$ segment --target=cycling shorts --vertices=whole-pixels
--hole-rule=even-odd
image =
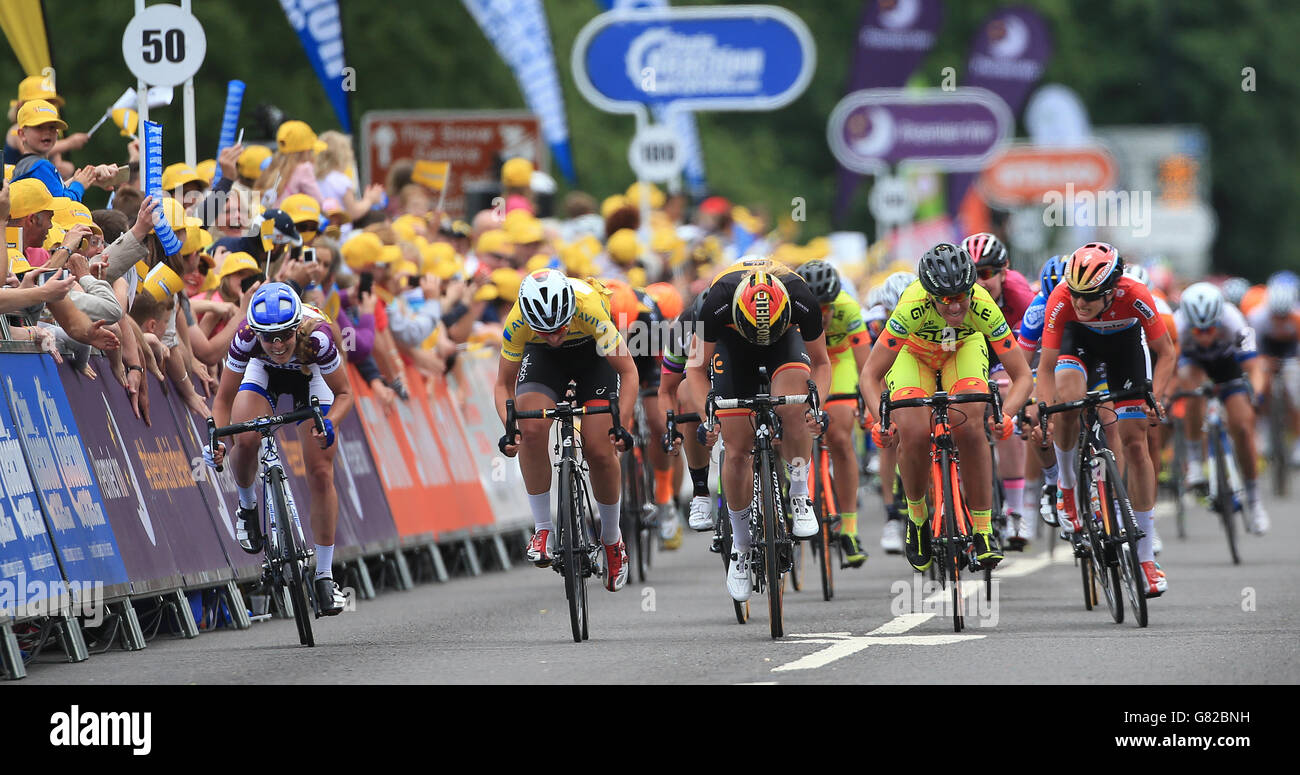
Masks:
[[[851,349],[830,356],[832,368],[832,377],[830,387],[830,395],[856,393],[858,392],[860,370],[857,365],[857,361]],[[839,399],[835,402],[852,402],[856,404],[856,399]]]
[[[609,397],[619,389],[619,375],[606,358],[597,352],[595,340],[590,339],[577,345],[555,348],[543,343],[529,343],[525,345],[515,389],[516,397],[528,393],[541,393],[557,403],[563,400],[570,380],[575,382],[575,402],[579,405],[603,405],[608,403]]]
[[[259,358],[251,358],[248,362],[238,391],[248,391],[263,396],[269,403],[272,411],[276,411],[281,395],[293,396],[293,407],[289,411],[310,407],[310,398],[315,396],[326,414],[335,397],[316,365],[309,366],[310,374],[305,374],[297,368],[284,369],[268,366]]]
[[[769,384],[780,373],[789,369],[799,369],[811,376],[811,363],[798,328],[792,326],[780,339],[768,346],[754,346],[729,330],[724,330],[718,338],[710,368],[712,389],[718,398],[751,398],[758,394],[759,385],[758,368],[764,365],[767,369]],[[718,416],[749,414],[749,409],[718,410]]]
[[[1218,354],[1212,357],[1198,357],[1193,353],[1183,353],[1178,362],[1179,367],[1188,367],[1202,370],[1216,386],[1220,386],[1244,376],[1244,372],[1239,361],[1232,353]],[[1227,391],[1219,390],[1219,396],[1222,401],[1235,393],[1248,391],[1248,387],[1242,383]]]
[[[1280,359],[1296,357],[1300,350],[1300,340],[1293,338],[1281,339],[1264,334],[1259,337],[1259,354]]]
[[[1061,347],[1056,369],[1057,374],[1067,370],[1074,370],[1083,374],[1090,388],[1101,382],[1106,383],[1110,390],[1122,391],[1150,384],[1152,372],[1150,354],[1142,327],[1137,325],[1113,333],[1101,334],[1075,322],[1068,322],[1062,334]],[[1116,413],[1120,419],[1145,419],[1143,398],[1139,397],[1116,403]]]
[[[930,396],[939,389],[950,393],[969,392],[987,392],[988,366],[988,341],[982,333],[976,332],[957,342],[955,350],[936,367],[930,355],[923,361],[912,352],[910,344],[905,344],[899,352],[893,365],[884,378],[891,400]]]
[[[636,355],[633,359],[637,369],[640,386],[643,390],[653,389],[657,390],[663,370],[660,357],[652,355]]]

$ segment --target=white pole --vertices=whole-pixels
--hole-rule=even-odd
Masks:
[[[193,168],[197,163],[194,108],[194,95],[193,78],[186,80],[183,89],[183,114],[185,142],[185,163]],[[191,0],[181,0],[181,8],[187,13],[191,12]]]
[[[148,120],[147,85],[141,80],[137,80],[137,94],[138,132],[143,137],[144,126],[144,122]],[[136,15],[143,13],[145,6],[145,0],[135,0]],[[143,147],[141,150],[143,154]]]

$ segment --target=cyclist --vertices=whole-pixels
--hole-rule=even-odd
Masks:
[[[878,448],[878,469],[881,478],[880,487],[886,519],[881,538],[881,547],[889,554],[903,553],[905,532],[903,525],[903,516],[895,499],[895,484],[898,450],[896,446]],[[910,272],[896,272],[888,277],[876,290],[878,303],[877,307],[883,315],[878,326],[873,326],[868,320],[868,329],[872,336],[872,347],[877,342],[885,324],[897,306],[901,296],[911,284],[917,280],[917,276]]]
[[[611,317],[628,346],[638,372],[640,394],[648,426],[647,462],[653,470],[655,485],[653,495],[660,535],[665,549],[674,550],[681,546],[681,525],[672,501],[672,469],[669,455],[658,442],[666,432],[665,415],[660,409],[658,390],[661,370],[660,335],[661,318],[658,305],[644,290],[634,288],[621,280],[612,279],[601,281],[611,293],[609,301]]]
[[[1219,287],[1207,282],[1198,282],[1184,290],[1175,320],[1182,346],[1179,377],[1184,389],[1194,389],[1209,379],[1219,388],[1219,397],[1227,416],[1227,423],[1246,490],[1246,509],[1251,530],[1262,535],[1269,527],[1269,519],[1262,503],[1258,485],[1255,431],[1256,419],[1247,387],[1226,388],[1225,384],[1249,374],[1251,387],[1258,393],[1262,382],[1262,371],[1256,355],[1256,335],[1237,308],[1225,302]],[[1186,399],[1186,419],[1187,481],[1189,488],[1204,485],[1206,481],[1202,466],[1204,399],[1198,396]]]
[[[1147,288],[1122,274],[1123,263],[1116,248],[1106,243],[1089,243],[1072,253],[1064,280],[1049,296],[1038,375],[1038,397],[1043,401],[1066,402],[1083,398],[1091,376],[1103,365],[1111,390],[1137,389],[1152,379],[1151,352],[1158,354],[1151,388],[1159,401],[1168,398],[1176,350]],[[1156,481],[1146,442],[1147,426],[1155,415],[1139,397],[1115,404],[1127,472],[1128,489],[1138,529],[1145,534],[1139,543],[1139,559],[1146,575],[1148,597],[1158,596],[1168,588],[1164,572],[1155,564],[1152,542]],[[1078,413],[1056,414],[1051,430],[1058,464],[1058,485],[1066,515],[1059,522],[1066,533],[1083,530],[1075,498],[1076,474],[1074,459],[1079,420]]]
[[[331,573],[339,503],[334,485],[335,427],[351,410],[355,399],[326,315],[304,303],[291,285],[277,282],[260,286],[251,299],[246,319],[239,325],[232,339],[213,407],[214,422],[219,426],[245,422],[275,411],[280,395],[292,395],[295,410],[309,406],[311,397],[317,397],[326,416],[324,435],[311,424],[299,423],[298,434],[302,444],[311,498],[311,528],[315,543],[316,571],[314,581],[317,604],[322,615],[337,615],[347,602]],[[243,550],[253,555],[261,551],[263,543],[255,488],[259,458],[260,435],[249,431],[235,437],[231,452],[233,473],[238,493],[237,538]],[[204,450],[210,466],[221,465],[226,453],[226,442],[219,442],[217,451]]]
[[[826,395],[831,376],[819,303],[802,278],[789,269],[766,258],[753,256],[737,261],[714,278],[705,296],[701,313],[703,340],[700,362],[687,368],[710,378],[713,392],[720,398],[748,398],[757,394],[757,366],[766,366],[773,395],[805,394],[810,373],[821,395]],[[752,591],[749,573],[751,555],[749,513],[752,488],[752,450],[754,433],[748,410],[722,410],[717,413],[727,453],[721,473],[733,535],[733,552],[728,570],[727,587],[734,601],[747,601]],[[817,534],[818,527],[808,494],[808,461],[811,450],[811,432],[820,427],[822,418],[812,416],[807,406],[789,405],[776,408],[784,429],[780,446],[790,480],[789,493],[795,539],[805,539]]]
[[[701,362],[700,313],[703,306],[704,293],[696,296],[670,325],[664,349],[658,395],[659,406],[663,409],[671,408],[678,413],[696,413],[703,418],[709,382],[693,370],[687,371],[687,364]],[[700,423],[695,433],[684,433],[681,448],[684,452],[693,490],[689,508],[688,526],[695,531],[707,531],[715,528],[709,486],[710,456]]]
[[[1047,259],[1040,271],[1039,289],[1023,317],[1017,338],[1020,345],[1030,359],[1035,375],[1037,371],[1047,298],[1064,277],[1068,259],[1060,254]],[[1035,404],[1027,408],[1028,415],[1035,420],[1029,434],[1037,455],[1031,461],[1027,461],[1027,474],[1032,474],[1035,461],[1041,473],[1040,513],[1047,524],[1056,525],[1057,483],[1058,472],[1055,455],[1049,446],[1045,444],[1041,430],[1036,425],[1037,409]],[[1100,389],[1097,379],[1104,382],[1104,376],[1099,375],[1096,380],[1090,381],[1090,389]]]
[[[870,350],[870,342],[861,305],[843,289],[838,271],[826,261],[814,260],[802,264],[797,271],[819,302],[832,374],[830,389],[825,405],[830,420],[825,437],[834,473],[833,483],[835,499],[842,509],[838,515],[823,515],[828,519],[840,521],[838,538],[843,550],[845,563],[851,567],[860,567],[868,559],[858,537],[857,514],[858,462],[853,440],[857,398],[830,400],[830,394],[858,394],[858,376]]]
[[[1025,312],[1034,298],[1034,292],[1020,272],[1009,269],[1009,255],[1006,246],[992,233],[978,233],[963,239],[962,246],[976,263],[977,283],[993,298],[1013,334],[1019,330]],[[1021,519],[1025,486],[1026,446],[1022,438],[1013,434],[997,444],[999,475],[1002,481],[1004,496],[1004,510],[1007,521],[1007,541],[1009,549],[1020,551],[1035,537],[1036,519]],[[990,350],[990,379],[995,379],[1003,394],[1009,389],[1010,381],[995,352]]]
[[[1032,378],[1022,353],[1016,348],[1011,330],[988,292],[977,284],[975,263],[962,247],[942,242],[925,253],[917,264],[918,279],[904,292],[877,347],[873,348],[861,375],[861,386],[873,417],[880,417],[881,385],[887,385],[892,400],[932,395],[937,387],[951,393],[988,392],[988,351],[991,346],[998,354],[1012,379],[1006,406],[1021,406],[1032,390]],[[930,521],[925,501],[930,461],[930,415],[924,406],[897,410],[887,435],[873,422],[873,438],[880,447],[899,445],[898,463],[909,512],[905,548],[906,559],[918,571],[925,571],[932,562]],[[964,466],[963,478],[975,532],[976,557],[987,567],[993,567],[1004,557],[991,528],[992,482],[991,458],[982,422],[965,422],[953,429]],[[992,419],[995,435],[1002,440],[1011,434],[1012,420],[1005,415]]]
[[[1274,282],[1267,288],[1265,301],[1247,316],[1248,323],[1256,332],[1263,363],[1263,381],[1259,396],[1270,396],[1272,392],[1271,380],[1277,377],[1282,379],[1287,400],[1291,402],[1288,411],[1288,420],[1296,439],[1290,455],[1291,465],[1300,465],[1300,413],[1295,405],[1300,398],[1300,326],[1300,311],[1297,307],[1299,293],[1294,283]]]
[[[515,304],[504,321],[502,348],[494,397],[503,426],[506,420],[505,400],[513,398],[520,412],[553,408],[564,397],[570,380],[575,383],[575,401],[582,406],[608,406],[609,396],[617,390],[621,417],[632,417],[637,395],[635,390],[620,390],[620,385],[637,385],[637,370],[611,318],[603,293],[554,269],[541,269],[523,277]],[[601,525],[601,538],[606,558],[605,589],[616,592],[625,585],[628,573],[626,549],[619,528],[621,473],[615,451],[629,449],[633,440],[625,429],[613,425],[611,416],[601,414],[582,418],[583,460],[589,465],[591,485]],[[552,559],[551,464],[548,442],[551,420],[520,420],[516,439],[503,435],[497,444],[504,455],[512,457],[517,453],[536,530],[527,549],[527,558],[538,567],[548,567]],[[607,435],[613,443],[603,443]]]

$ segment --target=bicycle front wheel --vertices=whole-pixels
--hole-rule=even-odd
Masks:
[[[1219,513],[1233,564],[1240,564],[1236,537],[1234,496],[1228,471],[1228,455],[1232,454],[1226,447],[1223,428],[1216,427],[1209,430],[1208,441],[1215,471],[1216,496],[1214,502],[1215,510]]]
[[[1185,515],[1186,507],[1186,494],[1184,490],[1184,480],[1186,464],[1186,445],[1183,420],[1175,418],[1173,422],[1173,452],[1171,478],[1175,501],[1177,533],[1180,540],[1185,540],[1187,536]]]
[[[561,462],[560,491],[558,514],[559,526],[559,549],[572,634],[575,642],[583,642],[586,617],[586,595],[585,578],[582,573],[583,551],[578,510],[581,493],[576,479],[579,474],[572,459]]]
[[[819,523],[819,529],[814,550],[814,554],[818,564],[824,601],[829,601],[834,597],[833,574],[831,560],[831,543],[833,539],[830,527],[831,518],[834,511],[834,496],[827,486],[825,451],[819,442],[815,442],[813,453],[813,504],[816,517]]]
[[[1270,415],[1269,432],[1271,456],[1269,465],[1273,468],[1274,491],[1278,497],[1284,497],[1287,492],[1287,486],[1289,461],[1286,446],[1286,428],[1288,427],[1286,413],[1286,395],[1281,372],[1273,374],[1272,388],[1269,400]]]
[[[1108,551],[1111,523],[1105,521],[1106,506],[1101,506],[1102,514],[1094,513],[1091,503],[1104,504],[1109,503],[1107,483],[1093,479],[1090,462],[1081,466],[1078,493],[1083,493],[1088,498],[1085,509],[1083,502],[1079,506],[1079,512],[1083,517],[1088,536],[1088,543],[1095,576],[1100,583],[1113,619],[1118,624],[1124,621],[1124,608],[1120,582],[1118,562],[1114,558],[1114,551]]]
[[[956,497],[951,484],[957,478],[949,474],[953,462],[945,449],[941,454],[940,470],[943,476],[942,486],[943,516],[940,528],[940,538],[938,542],[942,548],[943,570],[950,593],[951,600],[954,632],[960,632],[964,629],[963,602],[960,567],[964,552],[960,551],[956,542],[959,537],[957,525]]]
[[[287,483],[283,470],[273,467],[268,471],[267,488],[272,500],[284,552],[281,583],[287,585],[301,644],[310,647],[314,647],[314,635],[312,629],[312,609],[309,602],[306,586],[309,582],[303,570],[304,561],[299,556],[305,554],[293,526],[293,515],[290,511],[286,494]]]
[[[783,582],[781,554],[784,530],[784,512],[777,498],[777,484],[772,462],[773,453],[768,449],[759,453],[760,463],[761,492],[760,503],[763,512],[762,517],[764,569],[769,611],[771,638],[783,637]]]
[[[1090,557],[1084,555],[1079,561],[1081,572],[1085,605],[1086,610],[1092,610],[1096,602],[1095,570]]]
[[[1107,449],[1105,456],[1107,475],[1107,489],[1112,497],[1108,506],[1110,520],[1120,528],[1115,535],[1123,541],[1118,545],[1119,555],[1119,567],[1136,624],[1140,628],[1148,626],[1148,618],[1145,575],[1142,570],[1138,552],[1139,537],[1136,521],[1125,486],[1119,474],[1118,467],[1111,452]]]

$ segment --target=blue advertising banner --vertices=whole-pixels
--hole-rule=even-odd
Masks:
[[[54,362],[42,356],[20,355],[3,355],[4,386],[23,450],[30,466],[65,580],[82,585],[102,583],[105,595],[112,596],[129,593],[129,581],[112,530],[108,524],[100,491],[91,471],[72,412]]]
[[[580,31],[573,47],[572,64],[576,86],[589,101],[606,112],[636,113],[642,106],[669,103],[694,110],[770,110],[784,106],[799,96],[812,78],[816,53],[812,36],[800,18],[782,7],[757,6],[706,6],[662,9],[651,14],[641,10],[616,10],[597,16]]]
[[[337,0],[279,0],[289,22],[299,37],[308,58],[332,106],[342,128],[348,133],[352,132],[348,93],[345,89],[346,67],[344,52],[343,30]]]
[[[62,608],[66,591],[19,438],[18,426],[10,412],[10,401],[0,396],[0,620],[12,616],[20,619],[39,615],[49,607]],[[0,368],[7,373],[11,359],[40,357],[32,355],[0,354]]]
[[[220,159],[220,154],[228,147],[234,145],[243,96],[247,85],[241,80],[232,80],[228,82],[227,94],[224,108],[216,158]],[[216,168],[212,182],[213,187],[222,178],[220,163]]]

